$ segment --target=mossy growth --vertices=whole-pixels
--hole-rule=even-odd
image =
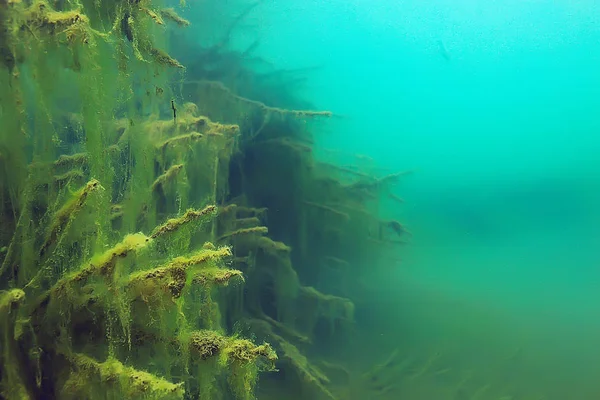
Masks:
[[[0,62],[0,261],[1,395],[8,398],[153,398],[254,399],[259,372],[281,370],[279,381],[293,380],[283,398],[335,398],[330,379],[309,353],[329,356],[353,324],[355,304],[362,298],[357,279],[378,263],[378,246],[390,244],[384,235],[371,235],[381,226],[394,232],[401,226],[377,215],[378,197],[390,194],[391,179],[341,173],[316,163],[306,118],[331,117],[331,112],[281,108],[264,98],[266,92],[257,88],[229,89],[228,65],[242,66],[240,53],[222,51],[222,43],[194,54],[196,74],[189,81],[170,84],[184,63],[162,40],[165,27],[183,28],[189,24],[173,10],[163,9],[150,0],[54,2],[24,0],[0,3]],[[324,284],[323,272],[334,268],[345,285],[334,290]]]
[[[259,371],[272,370],[276,355],[268,344],[256,345],[244,338],[230,336],[223,325],[220,298],[245,283],[244,273],[229,264],[234,255],[228,243],[219,243],[213,227],[227,190],[228,162],[235,150],[239,127],[210,121],[189,104],[179,106],[164,99],[173,92],[165,85],[173,71],[184,67],[161,46],[158,32],[171,20],[177,28],[189,25],[174,9],[161,10],[150,1],[53,2],[37,1],[0,2],[0,91],[0,154],[0,248],[0,331],[0,397],[26,399],[48,398],[179,399],[207,391],[245,400],[252,395]],[[201,353],[199,337],[213,337],[220,346],[211,361]],[[170,106],[177,107],[177,115],[169,116]],[[198,388],[197,381],[211,382]]]
[[[228,371],[226,377],[230,392],[238,399],[254,399],[254,391],[258,376],[260,370],[274,371],[277,355],[269,344],[265,344],[257,346],[248,340],[236,338],[225,338],[212,331],[197,331],[190,334],[189,341],[190,354],[195,361],[191,364],[201,375],[206,373],[206,367],[211,366],[212,374],[216,377],[219,370]],[[199,398],[213,398],[208,396],[210,391],[205,387],[200,387],[202,394]],[[200,376],[200,379],[206,379],[206,376]]]
[[[115,359],[110,359],[100,363],[80,353],[67,356],[72,368],[65,381],[60,383],[60,397],[67,399],[103,399],[107,398],[120,399],[159,399],[170,400],[183,399],[185,392],[183,384],[174,384],[144,371],[136,370],[123,364]]]
[[[357,329],[355,320],[358,310],[377,294],[377,287],[372,289],[363,284],[363,278],[394,266],[382,256],[396,253],[410,238],[409,230],[392,215],[382,215],[381,205],[388,201],[403,204],[396,187],[408,173],[380,173],[363,155],[339,154],[344,163],[335,162],[336,151],[327,152],[328,163],[316,158],[325,151],[316,147],[313,135],[321,119],[336,116],[327,112],[302,112],[312,106],[291,96],[290,86],[305,78],[294,71],[280,70],[253,72],[247,60],[259,61],[259,57],[252,58],[252,46],[240,53],[213,46],[186,44],[197,49],[187,63],[192,74],[183,86],[185,96],[197,104],[203,115],[240,126],[240,147],[231,160],[227,206],[221,208],[216,230],[219,244],[232,244],[235,265],[246,275],[245,294],[230,302],[234,308],[229,317],[230,326],[239,325],[240,318],[246,322],[248,331],[271,343],[279,356],[278,367],[283,373],[276,379],[263,381],[265,396],[305,399],[335,399],[340,387],[327,376],[329,372],[348,377],[350,373],[339,373],[340,369],[321,370],[318,365],[337,365],[343,360],[360,358],[366,347],[352,336]]]

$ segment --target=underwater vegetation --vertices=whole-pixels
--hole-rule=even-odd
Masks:
[[[285,108],[250,95],[261,91],[264,82],[256,78],[254,88],[232,89],[235,79],[246,82],[253,72],[242,65],[244,55],[227,50],[226,41],[197,50],[189,72],[167,49],[167,32],[192,25],[176,10],[151,1],[51,1],[2,0],[0,4],[0,395],[3,399],[254,399],[259,374],[284,398],[338,399],[327,372],[345,370],[323,359],[318,367],[309,354],[342,342],[353,330],[355,303],[368,296],[359,279],[379,266],[378,250],[404,243],[405,230],[401,222],[377,217],[380,198],[398,199],[391,189],[404,174],[374,177],[356,169],[318,162],[313,157],[310,119],[332,117],[332,112]],[[336,287],[321,290],[323,274],[336,275]],[[238,61],[236,73],[218,67],[224,58]]]

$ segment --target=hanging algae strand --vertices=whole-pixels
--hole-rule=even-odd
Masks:
[[[84,286],[93,275],[109,278],[106,282],[111,285],[118,284],[124,289],[122,293],[129,303],[140,297],[146,304],[150,298],[160,301],[156,305],[161,309],[168,304],[158,300],[164,296],[175,301],[182,296],[184,287],[189,283],[206,286],[225,285],[235,276],[244,281],[240,271],[217,267],[219,261],[232,255],[230,247],[216,247],[209,242],[191,256],[174,258],[164,266],[148,270],[136,272],[117,280],[112,277],[115,273],[115,263],[150,245],[153,239],[140,233],[126,236],[123,241],[72,273],[61,279],[49,293],[58,303],[49,303],[43,299],[37,303],[42,307],[49,305],[62,311],[59,315],[76,304],[84,305],[78,297],[85,292]],[[227,371],[232,390],[238,399],[248,399],[254,387],[258,372],[262,370],[273,370],[277,356],[268,344],[256,345],[246,339],[228,338],[211,331],[188,331],[184,330],[178,339],[154,336],[151,332],[137,336],[145,339],[172,343],[179,349],[186,342],[187,354],[201,361],[213,356],[219,359],[218,367]],[[149,373],[126,366],[116,359],[109,357],[103,364],[86,355],[56,349],[72,363],[72,371],[60,390],[63,398],[78,398],[85,397],[86,390],[107,391],[123,398],[137,398],[143,393],[152,393],[152,398],[182,398],[184,391],[183,383],[171,383]],[[199,211],[189,210],[182,217],[172,219],[156,228],[153,237],[157,237],[175,232],[183,225],[215,211],[217,207],[209,206]],[[111,301],[98,293],[88,300],[88,307]],[[137,332],[145,329],[134,317],[132,331]],[[87,312],[85,307],[71,310],[77,311],[79,320]]]
[[[72,45],[78,43],[86,45],[93,43],[95,37],[109,42],[112,36],[123,36],[133,43],[134,51],[141,60],[144,54],[153,59],[156,63],[183,69],[181,64],[164,51],[155,47],[149,35],[139,27],[144,25],[135,22],[148,18],[158,25],[164,24],[160,16],[165,16],[182,27],[187,26],[182,19],[173,11],[168,11],[157,13],[137,2],[117,1],[118,7],[114,8],[115,12],[105,13],[100,10],[88,10],[87,14],[80,9],[68,10],[61,10],[62,6],[69,3],[56,3],[57,9],[53,8],[48,1],[39,0],[28,6],[24,1],[6,1],[0,2],[0,29],[8,34],[0,39],[0,62],[6,66],[12,71],[16,64],[24,62],[24,54],[18,53],[16,44],[20,42],[26,43],[28,34],[38,41],[44,36],[58,39],[65,38],[67,44]],[[93,26],[104,26],[112,26],[109,31],[103,32],[93,28]],[[103,20],[96,20],[96,16],[102,15]],[[101,3],[95,7],[102,7]]]
[[[157,178],[151,187],[151,191],[155,191],[162,187],[167,183],[173,180],[176,175],[181,171],[184,166],[183,164],[177,164],[172,166],[164,173]]]
[[[57,211],[51,224],[46,240],[40,250],[40,257],[43,257],[50,246],[54,244],[59,234],[73,218],[75,214],[79,212],[84,206],[86,201],[91,193],[103,188],[98,180],[92,179],[81,189],[74,195],[72,199],[65,204],[62,208]]]
[[[112,2],[85,2],[75,7],[73,2],[0,1],[0,52],[0,68],[12,72],[1,80],[15,88],[7,97],[17,97],[19,91],[32,92],[26,102],[20,102],[18,111],[36,124],[30,133],[23,122],[23,144],[2,150],[2,164],[13,147],[24,160],[35,159],[42,167],[24,183],[2,185],[2,191],[19,193],[22,187],[33,187],[19,204],[10,205],[0,217],[8,233],[0,237],[3,245],[15,242],[14,258],[5,256],[6,267],[23,280],[24,288],[0,293],[0,309],[3,313],[0,364],[0,396],[8,398],[40,398],[47,395],[62,399],[98,398],[149,399],[194,397],[199,374],[190,375],[186,367],[203,359],[189,359],[203,337],[220,338],[213,354],[218,365],[211,374],[223,373],[238,400],[251,398],[259,367],[277,360],[271,346],[197,330],[204,327],[197,316],[212,312],[212,289],[234,280],[244,283],[243,272],[222,266],[233,250],[226,246],[205,245],[199,250],[194,250],[201,242],[215,240],[194,222],[216,215],[217,207],[190,208],[182,215],[177,208],[169,208],[173,194],[153,198],[152,191],[170,182],[183,169],[182,160],[190,160],[187,146],[178,146],[186,140],[215,161],[223,174],[207,174],[215,181],[227,176],[225,167],[240,127],[213,123],[206,118],[185,114],[189,107],[183,107],[174,124],[149,121],[132,128],[129,124],[120,129],[110,120],[128,106],[130,95],[123,90],[133,73],[158,72],[157,65],[183,68],[177,60],[153,45],[153,30],[169,21],[184,27],[188,23],[172,11],[153,9],[150,1],[116,0]],[[156,347],[163,343],[180,343],[165,359],[182,373],[175,378],[154,365],[163,361],[158,357],[150,364],[141,364],[144,355],[130,344]],[[111,226],[109,212],[136,216],[138,203],[150,205],[148,221]],[[67,110],[65,115],[53,115],[54,105],[80,107],[81,117],[65,118],[78,110]],[[63,81],[70,83],[74,77],[80,85],[57,95],[56,88]],[[22,126],[12,123],[4,135],[0,133],[1,146]],[[143,164],[146,159],[161,164],[161,176]],[[186,170],[203,176],[203,165],[185,165]],[[84,187],[72,194],[67,185],[81,179]],[[18,234],[13,227],[21,217],[28,222]],[[29,269],[34,269],[45,278],[29,280]],[[16,278],[1,287],[22,286]],[[94,194],[105,186],[106,190],[97,200]],[[141,300],[156,299],[157,308]],[[17,326],[17,319],[28,325],[32,330]],[[147,133],[147,142],[140,141],[139,132]],[[69,120],[66,128],[60,127],[62,118]],[[195,199],[194,205],[204,204],[205,199]],[[46,73],[57,80],[42,80]],[[161,247],[153,245],[160,238]]]
[[[11,398],[27,400],[31,398],[27,385],[27,381],[20,372],[18,365],[20,364],[19,354],[17,350],[18,346],[17,337],[17,325],[18,309],[23,303],[25,299],[25,292],[20,289],[13,289],[8,291],[0,292],[0,367],[2,390],[0,394],[4,395],[7,399]]]

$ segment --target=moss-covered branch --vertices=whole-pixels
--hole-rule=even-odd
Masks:
[[[252,330],[262,337],[269,337],[274,346],[284,367],[298,376],[306,393],[310,393],[310,398],[335,400],[336,398],[326,386],[330,382],[327,376],[322,373],[318,368],[311,364],[298,348],[274,332],[268,322],[256,319],[252,319],[247,321]]]
[[[50,225],[46,239],[39,252],[41,258],[44,256],[49,248],[55,243],[59,235],[74,217],[84,206],[89,196],[96,191],[104,189],[96,179],[92,179],[68,201],[56,212]]]
[[[141,297],[145,302],[151,298],[167,296],[176,299],[180,297],[184,288],[188,282],[206,285],[226,285],[231,278],[238,277],[243,278],[240,271],[220,268],[215,263],[232,255],[230,247],[224,247],[217,249],[204,248],[190,257],[177,257],[164,266],[159,267],[146,271],[139,271],[128,277],[125,286],[131,299]]]
[[[160,10],[160,14],[164,19],[169,20],[173,22],[182,27],[190,26],[190,22],[186,19],[182,18],[173,8],[165,8],[167,9],[162,9]]]
[[[13,398],[26,400],[33,399],[32,389],[29,385],[24,372],[24,367],[19,355],[17,339],[19,335],[17,329],[18,308],[21,306],[25,299],[25,292],[19,289],[12,289],[12,290],[0,292],[0,376],[1,380],[0,391],[0,395],[7,399]]]
[[[185,212],[184,215],[178,218],[174,218],[170,219],[163,224],[159,226],[154,230],[150,236],[150,238],[154,239],[166,234],[177,230],[181,227],[186,224],[204,217],[207,217],[215,215],[217,210],[217,207],[213,205],[210,205],[201,210],[196,210],[190,209]]]
[[[191,356],[201,360],[205,360],[212,357],[222,356],[226,362],[255,363],[259,358],[267,362],[269,366],[266,370],[273,370],[275,367],[275,363],[278,358],[276,353],[269,344],[255,345],[250,340],[224,337],[213,331],[194,331],[189,336],[189,347]]]
[[[172,166],[166,171],[157,178],[152,184],[151,189],[153,192],[161,188],[166,184],[174,179],[179,173],[183,169],[184,165],[182,164],[177,164]]]
[[[247,235],[264,235],[268,233],[268,228],[264,226],[254,226],[256,227],[242,228],[229,232],[221,236],[218,240],[219,242],[224,240],[230,238]]]
[[[0,315],[2,319],[9,317],[10,314],[14,312],[14,309],[21,304],[25,297],[25,292],[20,289],[14,289],[6,291],[0,292]],[[14,314],[12,317],[14,318]]]
[[[192,84],[206,87],[220,91],[226,94],[233,100],[255,107],[264,112],[280,115],[289,115],[297,117],[330,117],[334,114],[330,111],[295,110],[291,110],[268,106],[262,102],[245,98],[234,93],[221,82],[217,81],[206,81],[187,81],[186,84]]]
[[[174,10],[153,11],[151,8],[136,2],[117,1],[108,12],[101,12],[97,9],[87,9],[81,6],[73,9],[66,8],[72,3],[37,0],[30,4],[19,1],[11,1],[0,3],[0,26],[5,34],[0,45],[0,53],[4,54],[1,63],[13,70],[16,63],[24,61],[25,55],[21,53],[15,53],[14,49],[19,48],[15,44],[20,41],[26,42],[30,37],[39,43],[48,37],[71,46],[80,45],[94,46],[97,39],[110,43],[121,35],[130,41],[138,59],[143,59],[144,55],[152,59],[155,63],[178,68],[184,68],[180,63],[163,50],[155,46],[142,21],[146,18],[160,25],[164,25],[162,18],[167,18],[175,22],[180,26],[186,26],[186,20],[178,16]],[[98,30],[98,26],[110,27],[108,31]]]
[[[184,399],[185,389],[183,383],[175,384],[164,379],[147,372],[134,369],[123,364],[118,359],[110,358],[104,362],[99,362],[83,354],[70,354],[66,356],[71,365],[71,371],[60,389],[61,398],[72,399],[95,398],[99,393],[108,394],[120,399]]]

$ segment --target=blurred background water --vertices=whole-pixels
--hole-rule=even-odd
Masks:
[[[513,398],[535,398],[533,393],[559,399],[595,399],[600,393],[594,385],[600,374],[600,229],[600,3],[591,1],[437,0],[426,1],[292,0],[263,4],[254,15],[261,40],[260,52],[284,68],[320,66],[311,76],[308,97],[320,108],[331,109],[345,117],[333,121],[318,138],[321,148],[366,155],[383,169],[416,171],[401,186],[406,206],[390,205],[390,212],[400,213],[413,234],[412,244],[401,251],[402,263],[390,267],[383,276],[373,276],[371,284],[381,286],[381,298],[374,299],[368,318],[379,321],[381,339],[429,352],[449,350],[463,355],[466,367],[488,370],[488,384],[512,387]],[[501,359],[516,354],[522,354],[512,372],[493,368]],[[331,158],[331,152],[323,151],[322,158]],[[337,152],[337,160],[344,163],[344,156]]]
[[[470,398],[599,399],[600,345],[600,141],[600,3],[587,0],[503,0],[487,1],[465,0],[282,0],[262,3],[249,18],[252,28],[238,39],[241,47],[259,36],[258,53],[282,68],[314,67],[305,94],[318,108],[331,110],[344,117],[331,120],[317,137],[321,158],[342,163],[354,162],[353,154],[361,153],[382,171],[415,170],[399,189],[406,205],[388,204],[384,212],[401,217],[413,234],[411,245],[399,250],[402,261],[364,283],[379,286],[380,297],[372,299],[371,307],[359,311],[359,324],[375,328],[364,336],[424,353],[453,355],[448,368],[481,371],[481,393]],[[445,398],[414,389],[412,398]]]

